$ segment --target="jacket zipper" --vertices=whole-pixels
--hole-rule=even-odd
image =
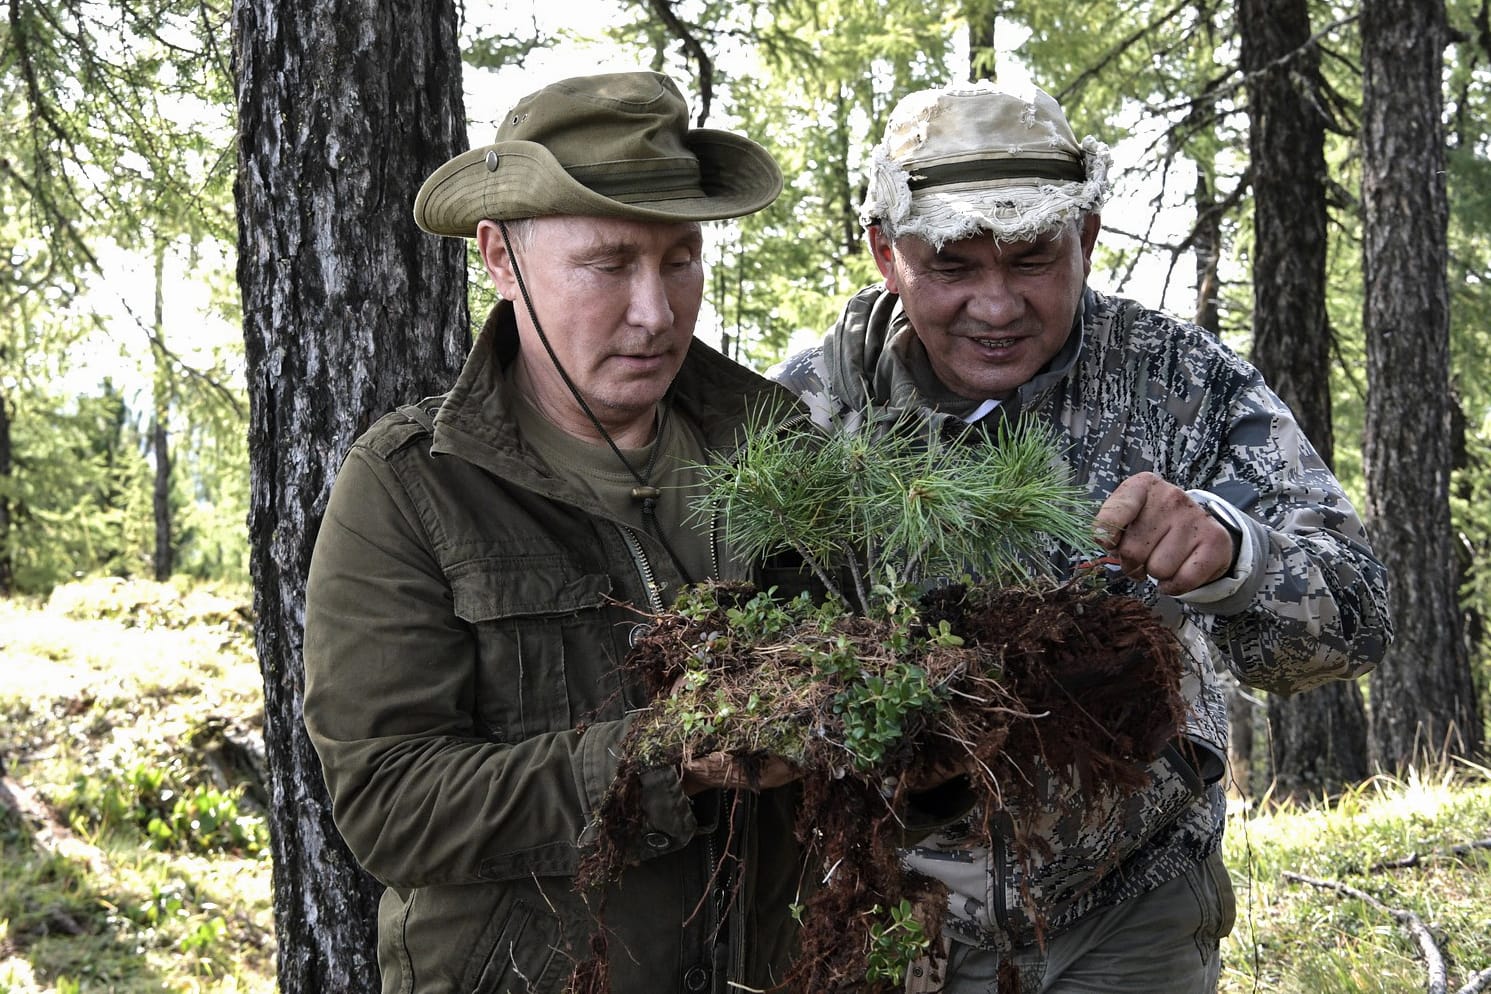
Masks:
[[[655,613],[661,613],[664,609],[654,570],[636,533],[631,527],[617,523],[617,527],[625,542],[643,582],[651,609]],[[705,838],[703,877],[709,889],[716,864],[720,857],[717,845],[718,828]],[[721,902],[709,893],[707,903],[710,913],[703,935],[715,938],[725,915]],[[743,975],[743,965],[737,969],[733,961],[737,954],[732,947],[732,979]],[[736,920],[741,916],[734,916],[731,922],[731,939],[735,940]],[[722,990],[718,978],[711,978],[712,990]],[[706,961],[712,964],[717,962],[711,953]],[[721,801],[716,802],[722,806],[716,810],[722,813],[725,809]]]
[[[745,868],[743,861],[738,861],[730,883],[731,905],[729,910],[731,959],[730,976],[726,978],[727,989],[746,980],[745,924],[746,920]],[[741,852],[748,851],[746,833],[750,831],[749,825],[753,824],[757,799],[753,792],[737,792],[736,797],[743,812],[742,823],[737,826],[734,834],[741,839]]]
[[[708,835],[705,842],[703,877],[705,884],[709,912],[704,931],[706,961],[713,969],[720,961],[715,953],[720,927],[723,921],[723,909],[714,892],[714,869],[720,857],[717,842],[722,817],[726,809],[721,794],[716,799],[716,830]],[[721,981],[731,979],[710,976],[710,991],[719,991],[728,989]]]
[[[617,528],[621,533],[643,582],[650,608],[654,614],[663,612],[664,606],[655,572],[635,531],[628,526],[617,523]]]
[[[993,888],[992,910],[994,914],[994,922],[1007,937],[1014,938],[1010,926],[1008,903],[1009,882],[1008,875],[1006,834],[1013,832],[1013,819],[1006,813],[998,813],[993,820],[992,828],[991,864]]]
[[[711,521],[710,542],[711,574],[709,578],[720,579],[722,575],[720,569],[720,548],[723,532],[723,511],[717,508]]]

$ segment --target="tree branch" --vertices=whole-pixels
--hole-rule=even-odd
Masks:
[[[1433,859],[1464,856],[1476,850],[1491,849],[1491,837],[1455,845],[1446,849],[1435,850],[1425,854],[1413,853],[1396,859],[1382,861],[1372,864],[1366,872],[1370,873],[1382,872],[1386,870],[1413,867],[1417,866],[1426,859]]]
[[[1333,890],[1361,901],[1371,907],[1389,915],[1404,926],[1414,940],[1424,960],[1428,974],[1427,994],[1448,994],[1448,979],[1443,957],[1427,924],[1412,910],[1391,908],[1368,893],[1339,882],[1320,880],[1285,870],[1282,874],[1284,879],[1323,889]],[[1491,982],[1491,968],[1474,975],[1466,985],[1458,990],[1455,994],[1474,994],[1484,988],[1487,982]]]
[[[695,127],[702,127],[707,120],[712,100],[714,67],[713,62],[703,44],[676,14],[671,0],[647,0],[648,7],[654,11],[667,29],[681,43],[698,65],[698,85],[700,93],[700,108]]]

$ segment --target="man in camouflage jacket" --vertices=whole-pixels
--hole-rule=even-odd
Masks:
[[[1099,541],[1112,553],[1115,587],[1145,598],[1177,632],[1189,658],[1183,689],[1190,710],[1181,736],[1151,765],[1149,786],[1130,798],[1092,800],[1046,776],[1045,802],[1032,811],[996,813],[987,835],[977,812],[906,853],[907,864],[948,884],[951,904],[944,927],[945,971],[927,962],[913,968],[907,990],[988,991],[1214,991],[1219,971],[1219,942],[1233,924],[1232,892],[1219,852],[1223,832],[1227,707],[1218,667],[1224,664],[1245,684],[1287,694],[1368,670],[1391,639],[1385,576],[1355,511],[1286,408],[1255,370],[1203,329],[1085,286],[1110,162],[1106,146],[1090,137],[1077,143],[1056,101],[1036,88],[1012,92],[980,84],[912,94],[899,104],[871,161],[868,194],[860,214],[884,282],[856,293],[825,340],[769,372],[804,400],[818,423],[851,431],[868,407],[913,409],[978,425],[1031,416],[1056,427],[1071,475],[1099,502]]]

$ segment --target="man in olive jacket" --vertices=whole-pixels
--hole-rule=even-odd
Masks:
[[[645,775],[640,852],[600,903],[576,892],[573,880],[632,713],[649,702],[618,670],[632,632],[688,582],[749,576],[689,507],[700,463],[731,447],[738,429],[764,402],[795,403],[786,392],[692,339],[703,290],[701,221],[745,215],[769,204],[781,190],[780,171],[765,149],[736,134],[688,127],[686,102],[667,76],[641,71],[566,79],[523,98],[503,120],[493,145],[459,155],[430,176],[415,201],[416,223],[435,235],[474,238],[500,297],[451,392],[387,415],[355,443],[338,475],[318,537],[307,588],[305,722],[323,765],[339,829],[361,863],[387,887],[379,907],[378,954],[384,993],[561,992],[598,948],[616,994],[768,989],[785,975],[794,943],[790,910],[802,882],[792,828],[795,772],[775,759],[749,783],[726,757],[709,757]]]

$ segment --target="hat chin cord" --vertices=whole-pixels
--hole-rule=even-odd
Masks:
[[[693,583],[692,578],[664,533],[656,517],[656,507],[661,491],[649,482],[662,444],[663,429],[668,412],[666,405],[662,407],[645,476],[637,470],[622,452],[610,433],[596,415],[560,361],[539,321],[523,276],[504,221],[496,220],[523,302],[533,327],[551,362],[574,399],[618,459],[638,485],[631,490],[632,497],[640,500],[643,518],[648,530],[659,542],[686,583]]]

